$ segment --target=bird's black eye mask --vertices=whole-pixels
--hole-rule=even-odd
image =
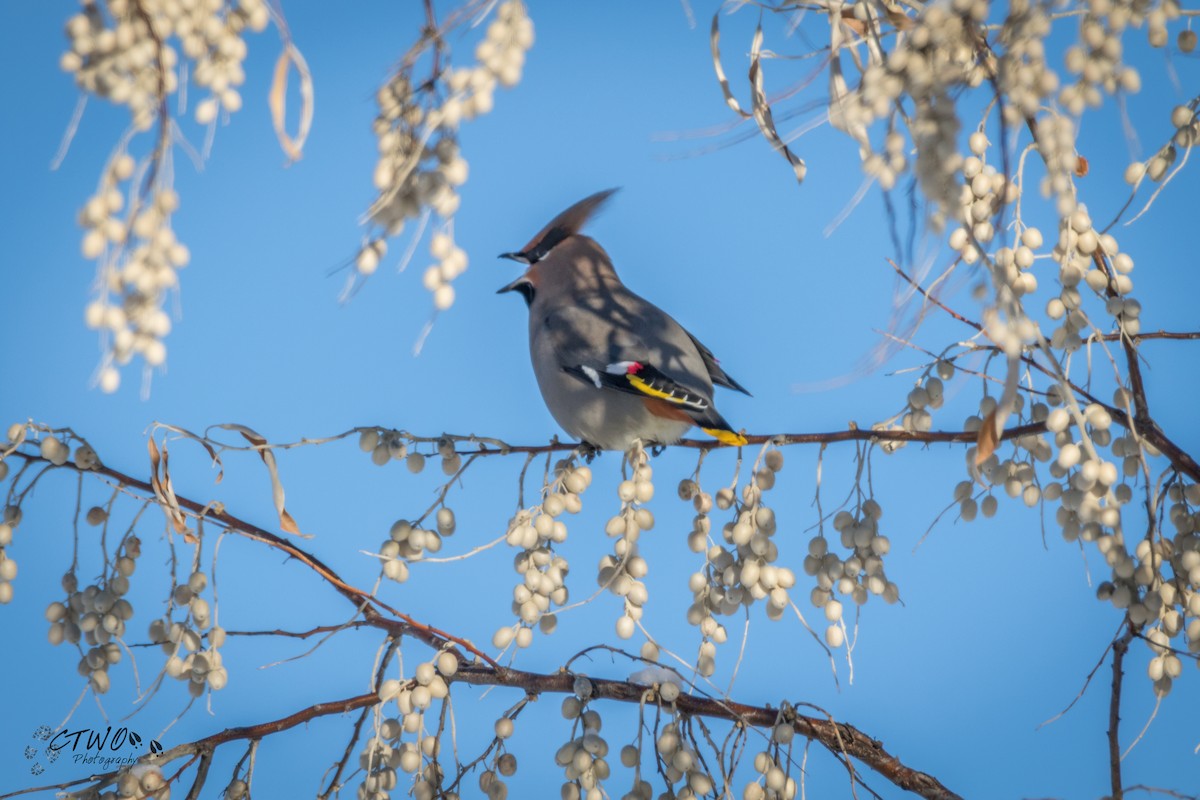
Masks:
[[[523,275],[497,291],[498,294],[513,291],[519,292],[524,299],[527,306],[531,305],[535,296],[535,288],[532,282]]]
[[[535,288],[531,282],[523,281],[513,289],[521,294],[527,306],[531,305],[534,299],[535,293]]]
[[[504,258],[531,265],[541,261],[552,249],[577,232],[564,226],[555,226],[545,231],[536,242],[529,247],[526,251],[500,254],[499,258]]]
[[[505,258],[527,264],[534,264],[541,260],[557,245],[577,232],[564,225],[556,225],[543,232],[535,243],[534,243],[525,251],[514,253],[503,253],[498,257]]]

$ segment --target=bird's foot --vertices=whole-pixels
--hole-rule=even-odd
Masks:
[[[596,445],[586,441],[581,441],[576,451],[583,457],[589,465],[601,451]]]

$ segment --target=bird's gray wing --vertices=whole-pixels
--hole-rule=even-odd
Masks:
[[[712,408],[711,389],[696,373],[703,363],[693,348],[685,347],[677,354],[669,339],[687,339],[686,333],[664,313],[658,324],[678,330],[676,335],[664,337],[662,330],[653,331],[644,338],[634,325],[625,325],[625,315],[573,305],[549,311],[542,320],[542,332],[554,353],[561,370],[602,390],[611,390],[661,399],[690,413],[702,414]],[[641,315],[639,323],[654,322]],[[680,369],[680,364],[692,370]]]
[[[544,311],[533,334],[548,344],[562,369],[572,368],[605,371],[610,365],[624,361],[634,361],[647,358],[647,350],[630,329],[619,321],[615,322],[604,310],[575,305],[566,305]]]
[[[583,367],[604,371],[616,365],[635,362],[654,367],[666,378],[709,400],[712,396],[712,385],[704,358],[691,337],[676,321],[656,306],[627,290],[602,293],[591,293],[575,298],[571,303],[544,310],[540,334],[547,337],[562,366]]]
[[[637,308],[636,319],[636,329],[643,340],[656,343],[657,347],[654,357],[663,371],[680,381],[698,389],[703,387],[711,398],[711,385],[719,385],[750,395],[748,391],[724,371],[710,349],[665,312],[630,292],[627,297],[631,306]]]
[[[728,444],[745,444],[744,437],[734,432],[712,405],[712,384],[707,380],[705,360],[688,333],[671,318],[656,307],[642,301],[647,308],[618,303],[621,310],[614,314],[612,308],[601,310],[578,304],[547,311],[540,320],[537,335],[545,337],[562,371],[600,390],[627,393],[667,404],[686,415],[707,432]],[[624,312],[631,310],[637,312],[632,317]]]

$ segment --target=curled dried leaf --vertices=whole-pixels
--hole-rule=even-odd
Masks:
[[[771,144],[791,165],[798,182],[803,182],[806,172],[806,163],[791,151],[783,141],[776,128],[770,105],[765,95],[761,60],[763,33],[760,22],[752,42],[749,76],[752,87],[752,105],[754,118],[764,136]]]
[[[302,158],[302,150],[310,130],[313,118],[314,102],[312,75],[302,54],[290,41],[286,41],[276,63],[273,80],[268,99],[274,129],[282,148],[292,163]],[[292,137],[286,130],[286,114],[288,77],[293,65],[299,75],[301,106],[296,136]]]
[[[721,62],[719,46],[719,11],[713,17],[710,35],[710,44],[715,72],[727,105],[736,113],[747,119],[750,115],[741,108],[738,101],[732,92]]]
[[[161,453],[152,436],[147,440],[152,470],[150,482],[158,503],[171,523],[176,532],[183,534],[188,544],[194,544],[196,540],[186,523],[186,519],[173,490],[169,472],[169,459],[165,440]]]
[[[216,426],[222,429],[235,431],[240,434],[253,446],[260,456],[269,473],[272,486],[272,497],[275,508],[279,516],[281,529],[288,533],[310,539],[310,535],[301,533],[295,520],[285,507],[285,496],[274,454],[266,438],[247,426],[229,423]]]
[[[206,438],[181,427],[165,423],[155,422],[153,426],[155,430],[161,429],[166,430],[196,442],[204,448],[218,469],[218,474],[214,482],[220,484],[223,479],[223,464],[216,450]]]
[[[866,23],[856,18],[852,9],[842,9],[840,17],[841,23],[859,36],[864,36],[867,30]]]

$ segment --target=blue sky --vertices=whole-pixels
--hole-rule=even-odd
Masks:
[[[114,469],[146,475],[145,432],[155,420],[197,430],[225,421],[246,424],[276,442],[326,436],[360,425],[484,435],[532,445],[560,432],[540,401],[527,360],[525,310],[517,297],[494,295],[519,267],[494,255],[519,247],[561,208],[601,188],[624,187],[591,229],[633,289],[663,306],[711,348],[754,397],[721,391],[716,402],[733,425],[757,433],[827,431],[881,420],[900,410],[913,376],[886,373],[920,363],[911,351],[864,375],[856,365],[879,344],[895,292],[882,201],[872,193],[839,228],[824,233],[861,184],[854,147],[823,127],[795,145],[810,167],[804,187],[758,136],[740,144],[712,73],[707,28],[711,8],[694,3],[696,28],[678,4],[534,4],[537,39],[520,86],[497,94],[495,112],[462,127],[462,151],[472,167],[454,232],[471,259],[453,309],[440,317],[419,358],[410,353],[431,306],[420,281],[426,250],[399,276],[394,254],[348,305],[337,304],[342,277],[327,274],[357,249],[359,215],[371,200],[373,92],[417,30],[416,5],[375,2],[339,6],[293,3],[285,11],[315,77],[316,121],[302,161],[287,168],[271,130],[265,99],[279,42],[271,31],[250,38],[245,108],[221,128],[203,171],[176,152],[177,237],[190,248],[165,370],[155,374],[146,400],[135,369],[111,397],[89,385],[100,353],[83,320],[94,268],[82,258],[76,216],[124,126],[123,112],[92,101],[62,167],[48,168],[77,97],[70,79],[56,67],[70,4],[9,4],[0,23],[0,101],[8,111],[0,168],[7,343],[0,349],[0,419],[74,427]],[[734,697],[748,703],[809,702],[879,738],[901,759],[968,797],[1093,797],[1106,793],[1107,667],[1064,719],[1037,730],[1076,696],[1120,620],[1087,583],[1104,578],[1100,556],[1061,542],[1048,509],[1044,547],[1039,514],[1003,501],[995,519],[965,525],[948,514],[913,552],[964,474],[962,448],[911,448],[872,458],[872,479],[893,549],[887,569],[905,604],[867,603],[858,633],[852,685],[843,659],[836,687],[824,655],[794,620],[771,624],[756,608]],[[6,716],[0,736],[0,793],[33,783],[21,753],[34,726],[59,723],[81,690],[73,652],[47,644],[42,613],[70,559],[75,479],[56,473],[38,485],[9,553],[20,564],[15,600],[4,609]],[[395,463],[378,469],[350,440],[279,455],[289,505],[315,552],[361,586],[377,573],[370,557],[395,519],[421,513],[434,496],[436,466],[416,478]],[[306,650],[302,643],[230,637],[230,686],[162,735],[167,746],[365,690],[377,639],[348,632],[301,661],[258,669]],[[1200,198],[1194,173],[1185,170],[1141,223],[1116,234],[1134,256],[1145,329],[1195,329],[1198,277],[1183,239]],[[298,568],[244,540],[223,543],[219,571],[222,625],[232,630],[299,627],[342,620],[340,599]],[[383,598],[414,616],[483,643],[510,620],[511,555],[503,546],[466,562],[415,570],[410,583],[383,587]],[[670,451],[655,461],[657,527],[641,541],[650,569],[646,627],[684,656],[694,653],[699,634],[684,623],[688,575],[702,563],[685,546],[692,511],[675,498],[674,484],[694,468],[694,453]],[[1126,781],[1196,791],[1196,673],[1189,668],[1126,763]],[[198,446],[172,443],[176,491],[203,502],[215,499],[266,528],[273,523],[268,481],[256,457],[231,455],[219,487]],[[327,764],[340,755],[351,721],[343,718],[265,741],[259,759],[262,796],[314,791]],[[499,536],[516,505],[517,459],[491,459],[475,466],[451,496],[460,524],[445,553],[459,553]],[[1200,449],[1191,409],[1197,382],[1188,344],[1145,344],[1151,398],[1160,423],[1193,453]],[[812,525],[817,448],[791,447],[774,493],[782,559],[798,572]],[[1085,123],[1079,144],[1093,168],[1083,187],[1097,220],[1120,208],[1129,146],[1111,106]],[[577,599],[591,592],[605,518],[616,511],[617,456],[603,455],[566,545]],[[562,778],[545,743],[569,736],[555,697],[544,699],[519,720],[512,747],[522,760],[513,796],[546,796]],[[608,595],[562,618],[559,631],[520,655],[517,666],[550,671],[590,643],[611,642],[620,604]],[[1162,54],[1129,44],[1147,90],[1128,104],[1146,154],[1169,135],[1169,107],[1188,98],[1169,82]],[[165,598],[163,526],[153,508],[138,525],[149,555],[135,577],[135,642]],[[516,697],[465,688],[455,696],[463,753]],[[1144,649],[1134,646],[1123,708],[1123,741],[1128,744],[1153,710]],[[723,47],[736,92],[745,98],[744,65],[755,17],[748,9],[729,21]],[[853,447],[834,445],[824,454],[822,500],[828,509],[852,487]],[[169,685],[132,726],[158,733],[187,701],[181,686]],[[844,771],[814,751],[807,782],[812,796],[848,795]],[[973,409],[979,386],[959,380],[934,426],[955,429]],[[630,709],[601,709],[614,752],[632,735]],[[967,337],[965,329],[933,316],[920,341],[933,348]],[[135,694],[125,668],[104,703],[112,718],[122,718]],[[216,796],[239,753],[230,747],[214,766],[205,796]],[[768,88],[782,90],[808,67],[769,63]],[[708,458],[704,474],[714,487],[735,469],[730,452]],[[627,664],[596,658],[588,669],[606,678],[628,675]],[[73,723],[100,726],[100,710],[86,699]],[[81,532],[84,565],[99,566],[90,528]],[[1182,86],[1195,86],[1195,62],[1175,60]],[[724,682],[737,655],[733,641],[717,657]],[[803,575],[793,597],[816,621]],[[627,773],[617,769],[608,791],[627,792]],[[978,308],[963,289],[953,302],[969,314]],[[868,783],[887,798],[901,794],[868,774]],[[150,653],[139,664],[144,679],[159,666]],[[86,484],[84,507],[108,495]],[[185,121],[184,134],[200,143],[204,131]],[[56,764],[56,781],[82,775]]]

